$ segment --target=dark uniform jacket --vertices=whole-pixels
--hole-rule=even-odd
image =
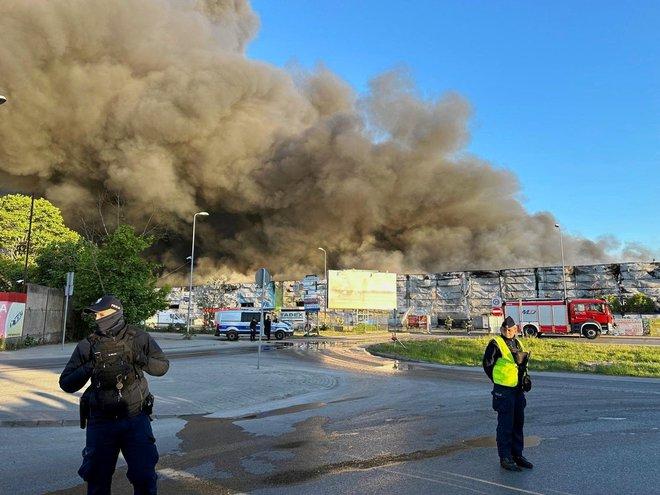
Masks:
[[[121,390],[121,396],[114,390],[98,389],[90,384],[83,395],[89,398],[90,418],[101,417],[106,418],[137,415],[141,412],[143,403],[149,394],[148,384],[143,372],[153,376],[162,376],[169,370],[169,361],[155,340],[145,331],[132,325],[128,325],[122,320],[120,324],[112,329],[110,335],[119,335],[130,327],[135,333],[133,341],[134,365],[136,378]],[[87,338],[79,342],[66,366],[60,376],[59,383],[62,390],[72,393],[80,390],[88,381],[92,375],[93,367],[91,342]]]

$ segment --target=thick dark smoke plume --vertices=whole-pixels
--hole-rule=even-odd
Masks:
[[[210,217],[198,218],[196,244],[199,276],[251,274],[265,265],[277,278],[292,278],[323,271],[322,246],[328,251],[328,268],[375,269],[402,272],[421,272],[559,264],[558,237],[551,214],[529,215],[518,200],[519,186],[515,176],[465,152],[471,108],[462,96],[451,92],[437,100],[421,100],[412,84],[399,71],[376,76],[367,95],[359,98],[346,83],[322,67],[313,73],[290,73],[245,56],[244,51],[260,23],[246,0],[3,0],[0,4],[0,91],[10,99],[0,111],[0,190],[41,194],[60,208],[72,229],[98,222],[101,198],[120,198],[125,219],[140,228],[155,220],[171,232],[156,253],[169,268],[183,264],[189,252],[193,213],[208,210]],[[564,236],[566,259],[569,264],[606,262],[605,244]]]

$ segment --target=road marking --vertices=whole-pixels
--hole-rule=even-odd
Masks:
[[[542,492],[539,492],[527,490],[503,484],[469,476],[462,475],[455,473],[444,471],[439,472],[449,476],[453,476],[478,483],[494,486],[520,493],[531,495],[546,495]],[[439,483],[458,487],[462,489],[480,493],[491,493],[488,491],[485,492],[478,489],[468,487],[442,480],[407,473],[387,468],[377,468],[393,474]],[[567,493],[564,495],[573,495]],[[554,492],[557,493],[565,493],[563,492]]]
[[[468,491],[479,493],[492,493],[489,491],[483,491],[480,489],[466,486],[456,483],[460,480],[451,481],[403,472],[395,469],[375,466],[373,469],[382,470],[389,473],[445,485],[453,486]],[[520,488],[474,477],[446,471],[437,471],[446,476],[460,478],[465,480],[506,489],[511,491],[529,495],[545,495],[549,492],[539,492],[527,490]],[[550,490],[550,492],[562,495],[575,495],[568,492],[563,492]],[[365,460],[360,457],[348,455],[358,460]]]

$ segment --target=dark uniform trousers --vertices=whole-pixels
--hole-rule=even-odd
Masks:
[[[493,398],[492,408],[498,413],[497,435],[496,439],[499,457],[504,457],[521,456],[523,451],[524,445],[523,429],[524,423],[524,410],[526,406],[526,400],[524,392],[518,388],[507,387],[495,384],[492,392]]]
[[[155,495],[157,491],[157,476],[154,468],[159,458],[149,416],[143,412],[135,416],[116,419],[91,418],[88,422],[86,433],[86,447],[83,451],[83,462],[78,473],[88,484],[88,495],[110,495],[112,478],[120,450],[128,466],[127,477],[133,486],[135,495]]]

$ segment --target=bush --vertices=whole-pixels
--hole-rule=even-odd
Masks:
[[[33,347],[42,344],[41,339],[36,338],[32,335],[28,335],[24,338],[13,338],[8,340],[0,338],[0,351],[5,350],[9,351],[18,350],[30,347]]]

